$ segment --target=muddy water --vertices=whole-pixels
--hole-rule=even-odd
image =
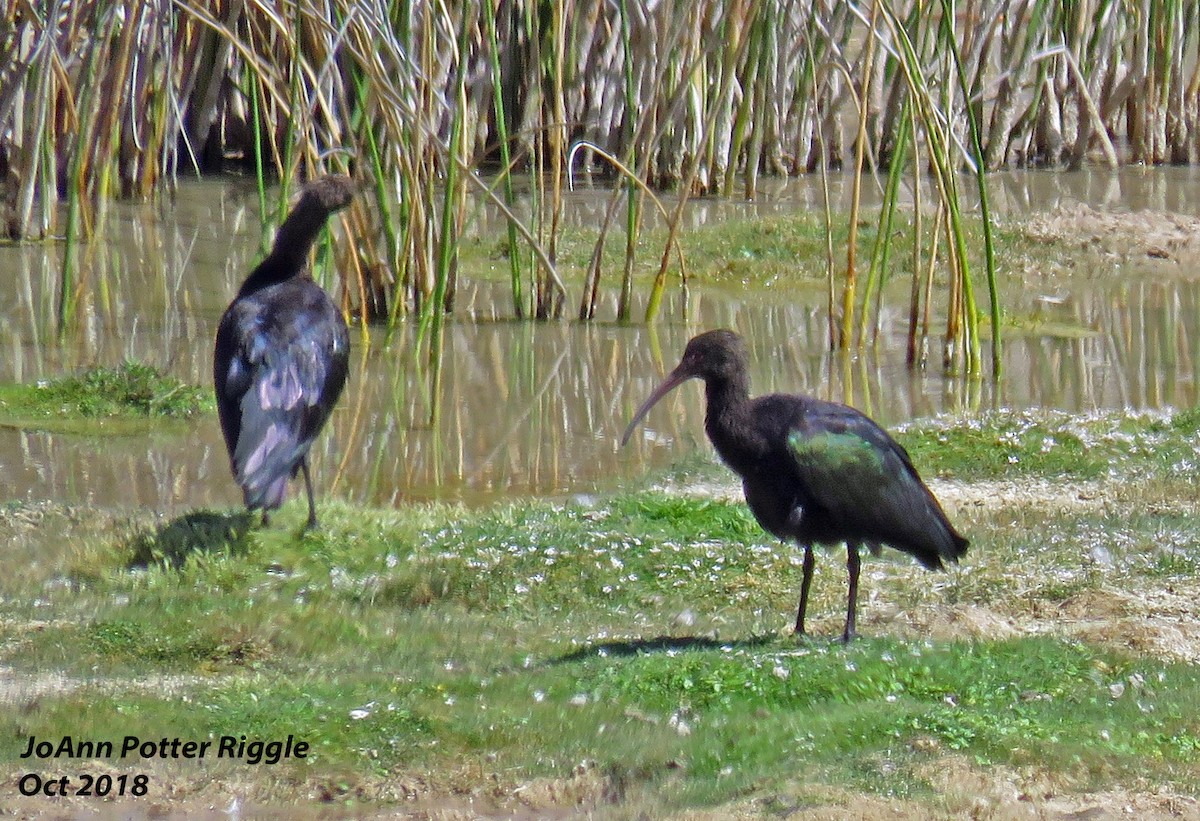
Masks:
[[[914,375],[905,368],[903,297],[885,317],[879,347],[851,360],[826,354],[821,289],[762,293],[694,288],[686,308],[673,291],[658,326],[507,322],[505,288],[485,283],[462,287],[459,314],[446,328],[439,378],[408,355],[413,330],[404,329],[388,344],[374,331],[368,345],[355,330],[352,375],[345,396],[315,454],[321,493],[388,506],[422,498],[482,502],[504,496],[577,494],[598,491],[703,449],[701,388],[686,385],[655,410],[630,448],[616,447],[623,424],[698,329],[735,326],[752,342],[754,390],[801,391],[852,402],[889,426],[913,418],[999,406],[1043,406],[1068,409],[1195,405],[1195,363],[1200,356],[1200,270],[1134,253],[1114,267],[1085,248],[1079,277],[1045,278],[1034,263],[1005,287],[1009,313],[1094,329],[1084,337],[1028,331],[1007,336],[1006,376],[997,384],[942,377],[938,368]],[[107,239],[81,250],[80,277],[86,277],[79,330],[61,347],[50,336],[61,248],[0,246],[0,381],[43,379],[94,363],[113,364],[126,357],[149,361],[191,382],[210,384],[212,337],[219,314],[260,252],[256,197],[246,186],[214,181],[185,184],[175,200],[163,205],[111,206]],[[215,417],[207,417],[187,431],[102,439],[0,429],[0,501],[51,499],[102,506],[145,507],[168,512],[237,502]],[[993,190],[1002,216],[1073,204],[1195,212],[1200,178],[1192,168],[1149,172],[999,175]],[[756,202],[701,202],[692,207],[689,224],[820,207],[819,190],[808,180],[764,185]],[[595,222],[599,199],[584,192],[573,199],[574,219]]]

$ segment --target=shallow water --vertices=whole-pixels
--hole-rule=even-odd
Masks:
[[[582,494],[599,491],[704,449],[702,393],[697,384],[684,386],[652,412],[631,447],[618,450],[617,441],[630,414],[676,360],[688,337],[710,327],[736,327],[751,341],[755,391],[798,391],[851,402],[887,425],[927,416],[998,406],[1087,409],[1195,405],[1195,363],[1200,355],[1200,286],[1195,273],[1169,261],[1134,258],[1113,274],[1044,279],[1033,269],[1005,290],[1006,311],[1095,329],[1083,338],[1011,333],[1006,338],[1005,376],[998,384],[943,377],[938,368],[912,375],[904,365],[903,298],[885,315],[879,347],[851,359],[826,354],[823,294],[806,288],[765,292],[693,289],[685,311],[673,290],[655,327],[597,322],[519,323],[493,317],[492,303],[507,307],[506,287],[486,283],[461,286],[458,315],[446,328],[438,394],[430,395],[431,374],[407,354],[413,331],[404,328],[387,346],[374,330],[368,346],[355,329],[351,381],[329,429],[315,449],[319,493],[386,506],[416,499],[486,501],[506,496]],[[61,347],[48,340],[61,247],[0,246],[0,381],[43,379],[92,364],[114,364],[127,356],[151,362],[190,382],[210,384],[212,336],[220,313],[260,253],[256,195],[241,182],[186,183],[168,205],[111,205],[107,239],[81,249],[81,276],[86,276],[79,331]],[[214,415],[187,432],[98,439],[0,428],[0,501],[50,499],[101,506],[145,507],[167,512],[238,502]],[[1002,174],[995,177],[994,198],[1001,217],[1083,202],[1110,208],[1149,208],[1194,213],[1200,176],[1193,168],[1116,172]],[[704,201],[693,204],[688,224],[820,207],[815,179],[763,184],[756,202]],[[599,199],[595,191],[572,195],[573,219],[594,221]]]

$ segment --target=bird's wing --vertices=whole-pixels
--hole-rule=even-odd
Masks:
[[[788,445],[806,500],[820,507],[832,521],[839,522],[846,531],[859,533],[863,542],[884,542],[912,554],[929,566],[940,566],[940,558],[956,556],[962,549],[954,547],[954,537],[938,505],[918,475],[906,451],[869,418],[847,406],[827,405],[810,411],[788,429]]]
[[[216,336],[213,363],[214,384],[220,422],[231,461],[241,432],[241,400],[251,388],[253,373],[244,351],[244,328],[254,326],[253,314],[246,311],[243,304],[234,302],[221,317]]]
[[[336,389],[340,393],[340,383],[345,377],[345,333],[334,333],[332,328],[307,327],[286,335],[260,332],[254,335],[245,349],[242,363],[252,374],[252,396],[255,409],[302,417],[307,410],[322,405],[334,383],[339,383]]]

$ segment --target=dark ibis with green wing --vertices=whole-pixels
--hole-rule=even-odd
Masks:
[[[214,350],[214,380],[219,417],[233,473],[249,510],[262,510],[265,525],[269,512],[281,506],[289,480],[302,471],[309,505],[308,529],[318,524],[307,454],[343,391],[348,372],[349,343],[347,326],[335,303],[308,273],[308,254],[330,215],[349,205],[358,186],[350,177],[329,174],[306,185],[299,200],[278,230],[271,252],[250,274],[220,320]]]
[[[942,569],[947,562],[954,563],[965,553],[969,542],[951,525],[938,501],[922,480],[904,448],[870,418],[849,406],[801,395],[771,394],[751,398],[745,342],[730,330],[712,330],[689,340],[680,363],[636,411],[621,440],[624,446],[636,426],[663,396],[689,378],[702,379],[706,390],[706,433],[723,461],[741,477],[747,505],[761,526],[779,539],[792,539],[804,548],[803,573],[795,632],[803,635],[816,544],[846,544],[849,591],[843,640],[848,641],[856,635],[856,608],[862,546],[877,554],[884,544],[909,554],[928,569]]]

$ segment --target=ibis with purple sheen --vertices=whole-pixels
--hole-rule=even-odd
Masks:
[[[214,380],[219,417],[233,472],[248,510],[262,510],[264,525],[283,501],[289,479],[303,473],[309,509],[306,529],[318,524],[307,454],[343,391],[348,372],[349,342],[346,322],[328,294],[312,280],[307,267],[308,254],[329,216],[349,205],[358,186],[348,176],[328,175],[306,185],[298,202],[279,229],[271,252],[250,274],[219,322],[214,351]]]

